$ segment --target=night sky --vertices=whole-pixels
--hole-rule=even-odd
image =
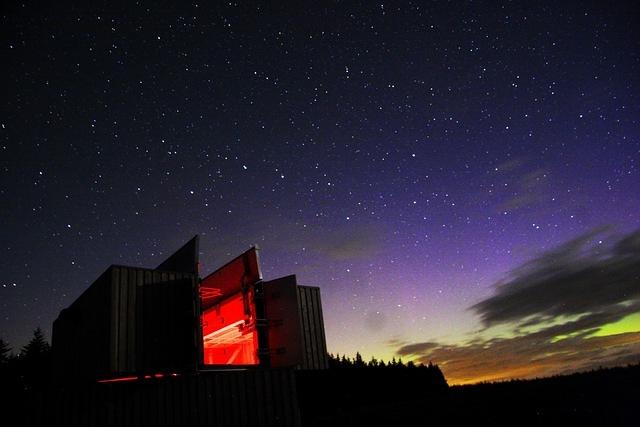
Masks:
[[[543,375],[639,361],[640,342],[640,17],[632,2],[517,2],[501,5],[491,2],[358,2],[289,6],[245,4],[159,6],[154,2],[124,2],[127,8],[5,4],[1,22],[3,99],[0,120],[0,334],[17,352],[38,325],[50,336],[52,320],[112,263],[154,267],[195,234],[201,234],[201,270],[205,275],[255,243],[259,245],[265,279],[296,273],[299,283],[321,287],[329,352],[439,363],[450,383]]]

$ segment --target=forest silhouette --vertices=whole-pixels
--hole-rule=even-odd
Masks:
[[[439,367],[431,363],[424,365],[393,358],[387,362],[374,358],[365,362],[358,352],[353,359],[346,356],[329,354],[329,369],[317,371],[296,371],[295,379],[302,426],[432,425],[438,426],[477,425],[511,426],[558,425],[633,425],[636,420],[635,408],[640,390],[640,364],[530,380],[516,380],[460,386],[449,386]],[[1,395],[6,419],[16,420],[18,425],[29,425],[27,415],[42,409],[38,403],[54,397],[56,392],[51,382],[51,349],[39,327],[29,342],[15,354],[7,341],[0,339],[0,373]]]

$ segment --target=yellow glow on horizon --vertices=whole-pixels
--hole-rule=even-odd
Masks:
[[[487,373],[470,376],[456,376],[454,372],[448,376],[446,367],[440,367],[449,385],[461,385],[474,384],[484,382],[492,382],[507,381],[513,379],[517,379],[530,378],[535,376],[541,372],[541,367],[534,365],[526,366],[514,367],[503,371],[499,371],[492,373]]]

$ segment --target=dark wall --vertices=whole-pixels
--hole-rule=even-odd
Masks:
[[[42,393],[25,402],[24,413],[26,425],[37,427],[87,427],[102,426],[106,427],[183,426],[272,426],[295,427],[300,425],[295,380],[292,370],[249,370],[228,372],[209,372],[193,375],[127,382],[103,384],[90,384],[53,392]]]
[[[196,278],[195,274],[169,272],[121,266],[112,266],[77,299],[69,308],[64,310],[54,323],[53,336],[54,379],[59,383],[90,381],[122,375],[195,371],[197,364],[197,320],[195,308]]]
[[[110,318],[111,296],[112,268],[109,268],[69,307],[61,312],[58,318],[54,321],[52,333],[52,346],[53,378],[56,383],[78,380],[87,374],[93,377],[107,376],[110,371],[109,360],[110,350]]]
[[[198,323],[195,310],[196,280],[193,274],[168,272],[128,267],[114,267],[112,291],[111,373],[143,373],[195,371],[197,350],[196,332]]]
[[[192,273],[193,274],[198,274],[199,260],[199,236],[196,235],[189,241],[159,265],[156,269],[157,270]]]
[[[328,361],[320,292],[319,287],[298,286],[298,303],[302,336],[302,360],[301,369],[326,369],[328,366]]]

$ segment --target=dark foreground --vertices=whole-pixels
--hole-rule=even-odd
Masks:
[[[450,387],[442,392],[434,392],[422,389],[419,384],[409,382],[406,388],[400,387],[390,390],[378,389],[368,401],[353,402],[348,391],[326,391],[326,398],[322,398],[320,393],[309,393],[299,390],[303,426],[430,426],[548,426],[552,425],[575,426],[618,426],[637,425],[640,420],[640,365],[626,367],[600,370],[564,376],[532,380]],[[351,391],[358,389],[358,385],[353,383]]]
[[[58,389],[50,388],[13,393],[4,376],[2,399],[4,420],[15,420],[11,425],[64,426],[301,426],[309,427],[322,426],[524,426],[575,425],[618,426],[637,425],[640,390],[640,364],[552,378],[456,387],[448,387],[438,369],[332,369],[320,371],[261,370],[210,372],[194,375],[107,384],[95,384]]]

